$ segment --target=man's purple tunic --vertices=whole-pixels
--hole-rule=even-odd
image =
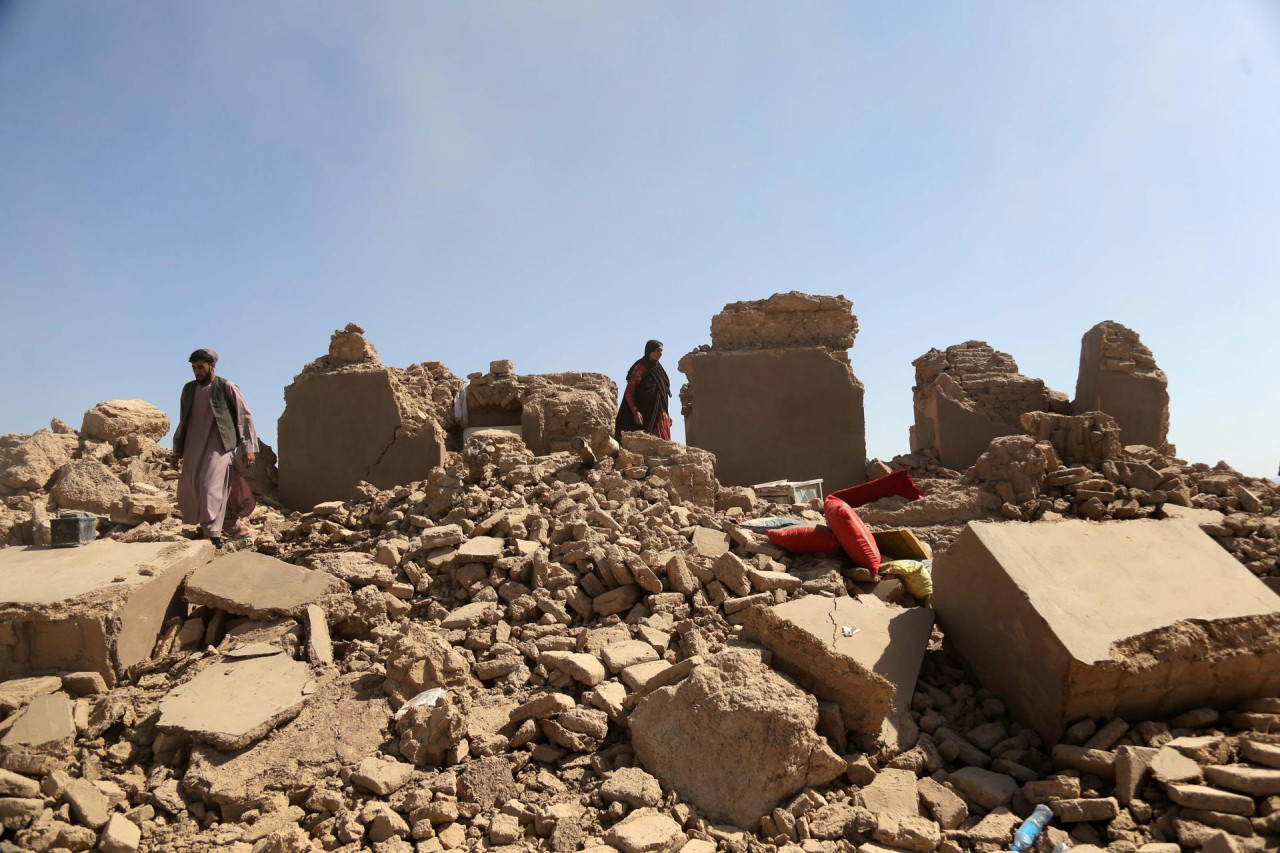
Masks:
[[[253,510],[255,503],[247,484],[234,465],[235,451],[225,451],[215,422],[211,399],[213,386],[211,382],[202,386],[196,385],[185,441],[181,473],[177,492],[178,508],[185,523],[199,525],[207,538],[221,537],[225,518],[237,519],[245,517]],[[237,413],[237,426],[241,451],[256,453],[259,447],[252,414],[237,387],[227,380],[224,393],[232,410]]]

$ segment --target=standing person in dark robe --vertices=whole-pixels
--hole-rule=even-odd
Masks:
[[[669,378],[659,362],[663,352],[663,344],[656,340],[648,340],[645,349],[645,355],[634,363],[628,371],[626,387],[615,423],[615,437],[620,441],[622,431],[641,430],[670,441],[671,418],[668,413],[668,399],[671,395]]]
[[[224,537],[223,526],[228,519],[237,522],[231,536],[239,540],[251,533],[246,519],[255,507],[255,502],[246,480],[237,468],[235,460],[237,448],[242,449],[244,465],[253,466],[258,443],[253,417],[237,386],[224,378],[215,375],[216,353],[207,349],[197,349],[189,358],[195,378],[184,386],[181,396],[179,423],[174,435],[174,454],[181,467],[177,493],[178,508],[185,523],[198,525],[202,536],[220,548]]]

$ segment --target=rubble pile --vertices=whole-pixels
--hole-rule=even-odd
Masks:
[[[942,350],[932,349],[914,361],[917,382],[913,388],[915,420],[910,432],[910,446],[913,453],[932,448],[944,466],[960,470],[970,467],[993,438],[1021,432],[1020,417],[1027,412],[1070,413],[1070,401],[1065,395],[1047,388],[1042,380],[1022,376],[1013,357],[979,341],[968,341]]]
[[[61,422],[30,436],[0,436],[0,535],[9,546],[48,542],[48,515],[74,501],[103,508],[102,539],[77,549],[0,548],[0,850],[440,853],[493,848],[605,853],[857,853],[1006,850],[1019,823],[1043,802],[1054,817],[1035,849],[1151,853],[1280,850],[1280,601],[1255,576],[1276,576],[1280,491],[1226,467],[1187,464],[1169,447],[1125,443],[1118,418],[1095,411],[1071,414],[1041,385],[1042,408],[1021,409],[1036,380],[1017,381],[1012,359],[976,344],[955,348],[961,368],[933,379],[1010,411],[969,466],[952,467],[935,444],[860,466],[855,482],[908,468],[926,496],[885,498],[856,508],[876,534],[905,533],[937,549],[933,598],[916,601],[900,579],[857,568],[843,554],[785,554],[744,522],[824,522],[820,506],[776,504],[718,478],[715,454],[633,431],[611,440],[613,385],[595,373],[521,377],[504,361],[464,385],[468,425],[455,413],[464,384],[437,363],[385,369],[358,327],[347,326],[290,390],[317,382],[312,415],[367,391],[385,402],[382,450],[430,436],[439,463],[381,484],[354,478],[344,496],[301,505],[262,500],[250,519],[256,535],[216,550],[172,516],[174,479],[156,411],[137,400],[102,404],[78,433]],[[711,360],[815,352],[848,378],[851,308],[845,300],[789,294],[728,307],[713,323]],[[126,514],[133,497],[150,496],[165,512]]]
[[[178,476],[170,450],[156,443],[169,430],[169,418],[155,406],[140,400],[114,400],[101,403],[86,412],[80,433],[58,418],[53,419],[50,429],[28,434],[9,434],[0,437],[0,545],[48,545],[50,516],[62,510],[80,510],[97,516],[101,533],[127,531],[139,525],[159,525],[176,538],[182,525],[172,517],[176,511],[174,489]],[[276,475],[274,453],[264,443],[248,479],[259,493],[270,495]]]
[[[596,453],[603,453],[613,432],[618,387],[609,377],[597,373],[575,372],[535,375],[516,375],[510,361],[494,361],[488,374],[469,374],[466,392],[469,426],[480,427],[502,425],[520,426],[525,443],[535,454],[542,455],[571,450],[574,439],[581,436]]]
[[[689,379],[679,392],[688,443],[715,454],[717,478],[726,485],[747,486],[783,479],[799,480],[822,479],[827,483],[854,484],[865,480],[865,423],[862,384],[852,372],[848,352],[859,328],[850,301],[842,296],[820,296],[791,291],[760,300],[729,304],[711,320],[711,346],[700,346],[680,359],[678,368]]]

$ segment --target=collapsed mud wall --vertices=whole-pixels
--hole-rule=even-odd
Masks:
[[[351,324],[333,334],[328,355],[309,363],[285,390],[285,409],[278,422],[280,499],[289,508],[306,509],[326,501],[350,499],[361,480],[383,488],[426,478],[429,471],[442,464],[453,396],[463,383],[438,362],[427,362],[405,369],[384,366],[358,326]]]
[[[914,424],[909,434],[912,452],[935,448],[943,465],[955,469],[966,469],[986,450],[991,440],[1000,436],[1021,433],[1020,419],[1022,414],[1032,411],[1069,412],[1069,402],[1065,396],[1046,387],[1044,381],[1021,375],[1013,358],[981,341],[969,341],[943,350],[933,349],[914,361],[917,382],[913,388]]]
[[[609,377],[599,373],[575,372],[529,375],[515,375],[510,361],[495,361],[487,374],[470,374],[466,390],[468,427],[519,426],[526,445],[536,456],[571,450],[575,437],[583,438],[596,453],[603,453],[612,433],[618,388]]]
[[[853,373],[847,354],[858,329],[851,302],[842,296],[815,296],[794,291],[755,301],[732,303],[712,319],[712,345],[700,347],[681,358],[678,369],[689,378],[680,393],[688,443],[714,453],[718,480],[727,485],[744,486],[779,479],[800,480],[822,478],[828,490],[865,481],[865,427],[862,384]]]
[[[1140,444],[1159,449],[1166,443],[1169,425],[1169,399],[1166,374],[1156,365],[1152,352],[1143,344],[1135,331],[1112,321],[1104,321],[1091,328],[1082,338],[1079,372],[1072,412],[1078,414],[1094,411],[1107,412],[1119,423],[1123,444]]]

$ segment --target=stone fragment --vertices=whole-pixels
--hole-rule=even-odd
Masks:
[[[943,838],[939,825],[933,821],[922,817],[898,817],[891,815],[881,815],[872,836],[877,840],[890,846],[895,849],[921,851],[925,853],[935,850]]]
[[[1222,812],[1247,816],[1253,816],[1255,807],[1252,798],[1202,785],[1171,783],[1165,787],[1170,800],[1179,805],[1188,808]]]
[[[91,781],[82,778],[71,780],[64,789],[63,795],[77,821],[82,824],[96,830],[105,826],[111,814],[111,807],[106,797]]]
[[[958,828],[968,817],[968,809],[963,800],[948,788],[928,776],[917,780],[917,788],[920,798],[941,827],[948,830]]]
[[[130,496],[130,489],[103,464],[95,459],[80,459],[64,464],[50,493],[60,509],[85,511],[102,516],[110,515],[112,505]]]
[[[111,816],[98,842],[101,853],[136,853],[141,842],[141,830],[139,826],[120,814],[116,814]]]
[[[1212,540],[1182,522],[1138,520],[1115,525],[1066,520],[1049,524],[969,523],[948,551],[934,559],[935,604],[950,637],[982,683],[1005,701],[1012,716],[1054,743],[1068,721],[1093,716],[1118,716],[1128,719],[1160,718],[1166,708],[1229,704],[1273,691],[1280,682],[1280,618],[1274,594]],[[1043,649],[1038,666],[1026,667],[1008,638],[1014,624],[1034,647]],[[1050,675],[1070,671],[1070,679]]]
[[[1115,773],[1116,777],[1115,794],[1120,804],[1127,806],[1137,795],[1146,778],[1159,751],[1155,748],[1135,746],[1122,746],[1116,750]]]
[[[389,795],[402,788],[411,779],[414,769],[411,765],[392,760],[385,760],[376,756],[371,756],[358,763],[351,775],[352,783],[381,796]]]
[[[325,666],[333,664],[334,660],[332,643],[326,616],[323,610],[317,604],[307,604],[304,610],[304,616],[306,628],[308,660],[314,665]]]
[[[458,773],[458,797],[461,802],[477,804],[482,810],[488,810],[518,794],[518,787],[514,781],[510,764],[504,756],[489,756],[470,763]]]
[[[1202,770],[1197,763],[1172,747],[1166,746],[1157,750],[1151,761],[1151,771],[1156,780],[1164,784],[1176,783],[1199,782],[1202,778]]]
[[[975,803],[988,810],[1009,805],[1018,789],[1017,781],[1010,776],[975,767],[963,767],[948,775],[947,781]]]
[[[311,677],[309,667],[282,654],[216,663],[200,672],[195,678],[171,690],[159,704],[159,718],[155,727],[160,731],[186,734],[193,740],[227,750],[239,749],[260,739],[277,726],[297,715],[305,699],[304,688]]]
[[[538,661],[548,668],[563,672],[578,682],[592,688],[609,677],[605,667],[597,657],[589,654],[555,650],[542,653]]]
[[[898,750],[910,722],[908,709],[933,625],[933,611],[923,608],[903,609],[881,603],[871,596],[830,598],[812,595],[770,608],[756,607],[750,611],[743,635],[772,651],[774,665],[792,675],[821,698],[838,703],[846,727],[858,737],[861,747],[871,752],[883,745]]]
[[[47,430],[41,430],[26,436],[16,435],[0,437],[0,485],[15,489],[44,489],[55,473],[70,461],[77,444],[75,440],[68,441],[66,436],[57,435]],[[6,440],[13,442],[6,447]]]
[[[14,717],[12,723],[0,739],[0,746],[15,750],[30,749],[45,751],[61,750],[70,746],[76,734],[76,729],[72,714],[72,706],[66,694],[59,692],[37,697]]]
[[[880,772],[871,784],[862,788],[855,796],[856,803],[876,815],[888,814],[898,817],[909,817],[919,815],[917,780],[913,771],[896,769],[885,769]]]
[[[509,719],[511,723],[519,723],[527,719],[542,719],[554,716],[571,710],[576,707],[576,702],[571,696],[561,693],[551,692],[536,696],[511,711]]]
[[[1100,821],[1113,819],[1119,812],[1119,802],[1113,797],[1105,798],[1086,798],[1056,801],[1050,804],[1055,816],[1064,822],[1071,823]]]
[[[486,536],[476,536],[459,545],[457,557],[459,563],[493,563],[503,555],[505,548],[505,542],[501,538]]]
[[[282,616],[301,616],[309,605],[317,603],[326,596],[349,591],[340,580],[327,573],[295,566],[269,556],[251,551],[240,551],[231,554],[221,555],[198,569],[188,578],[184,592],[187,602],[258,620],[268,620]]]
[[[1242,765],[1206,766],[1204,773],[1206,781],[1212,785],[1245,794],[1256,798],[1280,794],[1280,769],[1275,769]]]
[[[654,648],[648,643],[636,639],[624,642],[612,644],[603,649],[601,655],[605,664],[611,673],[618,673],[630,666],[641,663],[658,660],[659,656]]]
[[[40,786],[37,781],[26,776],[0,768],[0,796],[7,797],[31,798],[40,796]]]
[[[81,432],[86,439],[114,443],[134,435],[140,435],[157,442],[166,435],[170,428],[169,417],[161,410],[143,399],[112,400],[99,403],[84,413]]]
[[[649,808],[641,808],[632,812],[608,830],[605,837],[607,843],[623,853],[674,853],[686,843],[686,836],[678,824],[666,815]]]
[[[662,793],[660,784],[656,778],[636,767],[618,769],[606,779],[600,790],[601,797],[608,802],[621,802],[633,808],[654,807],[661,803]]]
[[[1248,738],[1241,738],[1238,742],[1241,756],[1247,760],[1274,768],[1280,768],[1280,745],[1258,741]],[[0,690],[4,686],[0,685]]]
[[[722,531],[697,526],[692,533],[692,542],[695,552],[698,556],[710,559],[714,559],[729,551],[729,536]]]
[[[727,588],[739,596],[748,595],[751,591],[751,585],[748,576],[748,565],[740,558],[729,551],[716,558],[712,566],[712,570],[718,580]]]
[[[32,676],[24,678],[14,678],[0,682],[0,713],[8,714],[25,706],[38,697],[58,691],[63,685],[62,679],[57,676]]]
[[[807,786],[822,785],[840,776],[846,765],[816,733],[817,701],[762,665],[758,654],[732,648],[709,659],[676,686],[653,690],[637,705],[630,718],[632,744],[640,765],[711,819],[751,827],[784,798]],[[702,758],[696,763],[688,759],[694,753]]]

